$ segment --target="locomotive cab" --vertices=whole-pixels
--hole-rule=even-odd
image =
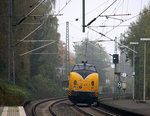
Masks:
[[[98,100],[99,78],[98,74],[94,65],[91,64],[87,64],[87,62],[81,62],[83,63],[79,64],[74,65],[74,66],[71,72],[70,71],[69,81],[68,94],[68,98],[74,103],[85,103],[92,104],[92,103],[97,101]]]

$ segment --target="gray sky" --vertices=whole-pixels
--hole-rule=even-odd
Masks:
[[[97,20],[92,23],[91,26],[99,26],[103,25],[108,26],[114,26],[120,24],[125,26],[120,26],[114,29],[112,28],[114,27],[90,27],[93,29],[104,34],[109,37],[113,39],[117,36],[119,41],[120,34],[123,33],[128,29],[128,25],[132,22],[137,20],[138,16],[134,18],[131,17],[133,17],[139,14],[139,13],[144,7],[148,6],[149,0],[116,0],[116,1],[112,6],[105,11],[102,15],[126,14],[130,14],[132,15],[118,16],[111,16],[114,18],[118,18],[116,19],[109,18],[103,17],[98,17]],[[55,12],[57,14],[66,4],[66,7],[59,13],[64,15],[58,16],[59,22],[58,21],[59,27],[58,31],[61,35],[61,40],[65,42],[66,36],[66,21],[69,21],[69,26],[70,44],[70,48],[72,52],[73,50],[73,42],[82,41],[82,39],[86,37],[90,38],[90,40],[108,40],[107,38],[103,37],[102,36],[87,28],[85,33],[82,32],[82,0],[57,0]],[[115,0],[85,0],[85,6],[86,8],[85,13],[86,11],[85,20],[86,24],[103,12],[107,7],[115,1]],[[104,42],[102,43],[101,43],[105,48],[108,53],[113,54],[114,52],[114,42]],[[74,20],[78,18],[79,20],[77,21]]]

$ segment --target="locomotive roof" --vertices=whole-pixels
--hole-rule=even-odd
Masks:
[[[94,65],[86,63],[87,66],[94,66]],[[79,63],[81,64],[74,64],[77,65],[84,65],[84,63]]]
[[[75,71],[86,70],[90,71],[97,72],[95,66],[91,64],[83,63],[79,63],[81,64],[75,64],[72,70]]]

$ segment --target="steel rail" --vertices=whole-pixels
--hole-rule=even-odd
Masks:
[[[49,101],[57,100],[58,99],[63,99],[67,97],[60,97],[58,98],[53,98],[47,99],[40,101],[33,106],[32,109],[32,116],[37,116],[36,109],[39,105],[45,103]]]
[[[74,107],[73,105],[73,108],[84,115],[89,116],[95,116],[91,114],[86,112],[86,111],[81,110],[80,108],[75,105]]]
[[[100,113],[104,114],[108,116],[118,116],[114,114],[105,110],[99,108],[93,107],[91,107],[91,109]]]
[[[57,116],[55,112],[53,111],[53,107],[57,104],[63,101],[69,100],[67,98],[63,98],[63,99],[57,101],[53,103],[49,106],[49,111],[53,116]]]

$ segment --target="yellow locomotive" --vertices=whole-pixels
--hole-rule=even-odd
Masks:
[[[74,104],[79,103],[86,103],[90,105],[94,102],[97,102],[98,100],[99,83],[99,76],[94,65],[90,64],[89,64],[86,62],[81,62],[83,63],[79,64],[74,65],[74,66],[71,72],[70,73],[69,82],[68,93],[68,97]]]

